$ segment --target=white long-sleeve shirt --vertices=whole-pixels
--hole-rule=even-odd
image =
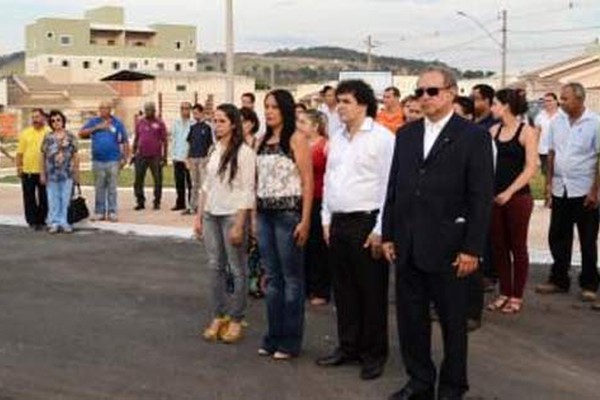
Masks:
[[[352,137],[345,128],[330,139],[328,158],[324,182],[324,189],[322,211],[322,222],[324,226],[330,225],[332,214],[379,210],[377,222],[372,233],[381,234],[381,228],[382,212],[385,201],[388,181],[394,150],[395,138],[387,129],[370,118],[366,118],[359,131]]]

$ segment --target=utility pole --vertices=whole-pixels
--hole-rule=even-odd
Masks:
[[[372,37],[370,34],[367,38],[366,44],[367,48],[367,71],[371,71],[372,69],[372,50],[378,46],[373,42]]]
[[[270,88],[273,89],[275,88],[275,82],[276,78],[275,71],[275,63],[271,63],[270,68]]]
[[[230,103],[234,103],[234,36],[233,13],[233,0],[226,0],[226,101]]]
[[[507,10],[503,9],[501,13],[502,23],[502,40],[501,49],[502,57],[501,80],[501,85],[503,88],[506,87],[507,61]]]

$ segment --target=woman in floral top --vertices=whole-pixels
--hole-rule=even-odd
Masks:
[[[46,185],[49,209],[47,221],[50,233],[56,233],[60,230],[66,233],[70,233],[74,230],[67,220],[67,212],[71,197],[74,183],[79,181],[79,165],[77,141],[75,135],[65,130],[67,119],[61,111],[52,110],[49,117],[51,132],[47,134],[42,143],[41,182]]]
[[[295,106],[293,98],[290,93],[284,90],[275,90],[266,95],[265,104],[266,133],[258,148],[257,155],[257,213],[259,249],[267,274],[266,300],[268,328],[258,353],[263,356],[271,356],[277,360],[287,360],[300,354],[303,336],[305,291],[304,279],[303,249],[309,234],[311,210],[313,195],[313,174],[311,154],[307,138],[296,131]]]

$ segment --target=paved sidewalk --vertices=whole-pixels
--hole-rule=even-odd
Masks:
[[[92,223],[86,222],[80,225],[83,227],[125,233],[130,233],[148,236],[168,236],[180,238],[192,238],[192,216],[183,216],[178,212],[169,211],[175,202],[175,191],[171,188],[163,189],[162,209],[158,212],[148,209],[137,212],[133,210],[135,203],[132,188],[119,188],[119,224],[103,223]],[[529,239],[530,257],[532,263],[547,264],[552,262],[547,243],[547,235],[549,223],[549,210],[540,205],[536,205],[532,216]],[[0,223],[19,226],[24,224],[22,213],[21,189],[19,185],[0,184]],[[91,212],[93,211],[93,188],[84,186],[83,191]],[[579,266],[580,260],[577,240],[575,241],[573,263]],[[146,195],[147,199],[152,199],[151,188],[146,188]]]

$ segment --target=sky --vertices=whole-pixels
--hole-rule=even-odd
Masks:
[[[377,47],[373,50],[375,54],[427,60],[439,60],[461,69],[480,69],[500,71],[500,47],[490,36],[501,42],[501,26],[500,11],[506,8],[508,17],[508,72],[517,74],[581,54],[587,45],[600,37],[600,0],[246,0],[234,0],[234,10],[236,51],[264,52],[284,48],[331,45],[366,51],[366,37],[371,35]],[[225,0],[79,0],[75,2],[60,0],[0,0],[0,54],[24,49],[24,27],[38,18],[50,16],[79,18],[87,8],[106,5],[119,5],[125,7],[127,23],[131,25],[144,25],[158,22],[192,24],[198,27],[199,51],[221,51],[224,47]],[[473,19],[458,15],[457,10],[466,13]]]

